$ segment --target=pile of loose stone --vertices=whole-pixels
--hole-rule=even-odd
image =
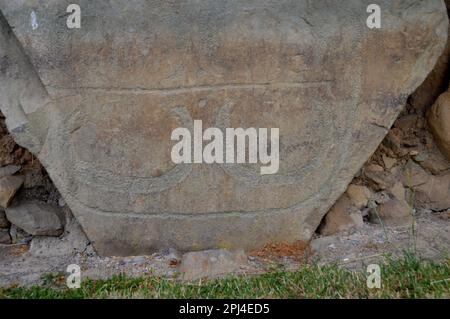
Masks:
[[[318,230],[319,236],[327,236],[339,234],[350,234],[370,224],[380,224],[384,227],[412,227],[418,218],[425,217],[429,214],[447,219],[450,215],[450,95],[449,82],[450,40],[433,70],[421,86],[411,95],[405,108],[377,150],[366,163],[341,197],[326,216]],[[446,0],[447,8],[450,8],[450,2]],[[450,250],[450,241],[446,248]]]
[[[438,77],[439,73],[444,74],[447,67],[447,63],[440,63],[423,85],[411,98],[405,110],[397,120],[385,139],[376,152],[363,167],[344,193],[325,217],[318,231],[320,235],[327,236],[343,233],[349,234],[362,227],[365,222],[380,224],[385,227],[411,226],[420,214],[427,213],[447,216],[450,212],[450,92],[445,92],[437,98],[433,98],[430,82],[449,81],[445,76]],[[441,60],[448,61],[448,48]],[[435,83],[431,86],[435,89],[440,87]]]
[[[8,175],[0,178],[0,206],[3,208],[0,214],[0,218],[2,229],[0,243],[6,244],[13,243],[26,243],[30,241],[33,236],[60,236],[63,232],[64,228],[63,221],[64,221],[61,210],[51,205],[37,201],[27,201],[11,204],[15,195],[24,182],[24,177],[20,175]],[[8,166],[0,169],[0,176],[6,171],[12,167]]]
[[[60,199],[60,205],[58,205],[37,199],[29,199],[25,197],[26,190],[18,196],[16,195],[23,185],[25,180],[25,175],[13,175],[21,170],[19,166],[6,166],[0,168],[0,245],[23,245],[30,246],[30,250],[35,254],[46,256],[72,253],[86,250],[89,243],[80,227],[73,217],[70,211]]]
[[[387,254],[401,255],[406,250],[414,250],[424,258],[435,260],[443,260],[449,256],[450,248],[450,100],[447,88],[449,84],[448,67],[450,49],[448,46],[436,67],[420,88],[411,96],[405,109],[397,120],[380,146],[363,167],[344,193],[327,214],[318,229],[317,234],[310,244],[320,263],[337,262],[350,268],[374,262],[378,262]]]
[[[30,247],[34,254],[47,256],[58,254],[71,254],[78,251],[85,251],[89,243],[82,230],[74,218],[38,160],[30,153],[16,144],[8,133],[3,118],[0,119],[0,244],[2,248],[19,246]]]

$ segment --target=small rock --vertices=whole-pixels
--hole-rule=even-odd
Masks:
[[[428,160],[426,159],[430,156],[425,152],[418,152],[420,153],[416,156],[415,156],[414,160],[419,163],[424,162],[422,161]]]
[[[11,238],[8,229],[0,229],[0,244],[11,244]]]
[[[416,187],[420,185],[425,184],[430,180],[431,176],[430,174],[429,174],[417,164],[411,161],[409,161],[405,167],[405,169],[402,178],[403,185],[405,185],[405,187],[412,188]]]
[[[394,199],[382,204],[376,208],[371,211],[370,217],[370,221],[374,223],[380,223],[380,218],[383,225],[390,227],[412,225],[412,208],[404,201]]]
[[[365,177],[372,183],[370,185],[374,188],[380,190],[388,189],[394,182],[395,177],[393,173],[391,173],[384,171],[384,168],[378,165],[374,164],[371,164],[364,167],[364,173]]]
[[[363,220],[361,212],[352,205],[350,199],[344,194],[335,204],[326,215],[323,223],[319,230],[319,233],[324,236],[328,236],[342,232],[350,232],[354,230],[363,226]]]
[[[421,167],[429,171],[434,175],[438,175],[445,172],[450,170],[450,161],[445,158],[439,151],[433,151],[424,151],[418,154],[414,159],[415,161],[419,163]]]
[[[9,231],[10,236],[13,244],[28,244],[32,239],[32,235],[29,234],[23,230],[19,228],[14,225],[11,225],[11,227]]]
[[[232,273],[240,269],[239,268],[247,263],[247,257],[243,250],[231,251],[221,249],[219,250],[211,250],[195,252],[190,252],[183,255],[180,267],[179,269],[182,274],[183,279],[189,281],[205,278],[213,278]]]
[[[370,199],[371,195],[371,191],[365,186],[350,184],[348,187],[346,192],[351,202],[359,209],[361,209],[367,206],[368,200]]]
[[[409,188],[415,201],[415,206],[423,208],[428,208],[437,211],[442,211],[450,208],[450,173],[442,175],[436,176],[429,174],[418,165],[414,163],[408,163],[408,164],[403,177],[403,184]]]
[[[22,185],[24,181],[24,177],[22,176],[5,176],[7,177],[0,178],[0,206],[4,208],[7,208],[11,202],[14,196],[18,190]]]
[[[6,217],[5,211],[4,210],[0,208],[0,229],[7,228],[9,228],[10,224]]]
[[[428,170],[433,174],[438,175],[444,173],[442,172],[450,171],[450,166],[449,161],[443,161],[434,157],[429,157],[428,159],[420,163],[420,164],[424,169]]]
[[[383,162],[384,164],[386,169],[390,170],[397,162],[398,161],[394,158],[389,157],[385,155],[382,156]]]
[[[405,199],[405,189],[402,183],[400,182],[398,182],[394,184],[394,185],[390,190],[390,192],[396,199],[400,201],[404,201]]]
[[[450,208],[450,174],[439,176],[431,176],[427,183],[414,187],[415,196],[414,197],[416,202],[418,202],[422,207],[426,207],[431,209],[435,211],[441,211]]]
[[[63,226],[58,208],[54,206],[36,201],[29,201],[7,208],[6,213],[8,219],[11,223],[24,230],[31,235],[46,236],[58,236],[62,234],[63,230]]]
[[[379,173],[384,171],[384,168],[381,166],[377,164],[369,164],[368,166],[367,164],[366,170],[369,171],[373,172],[377,172]]]
[[[450,160],[450,92],[446,92],[439,96],[439,97],[435,103],[431,108],[428,115],[428,123],[431,131],[442,153]]]
[[[0,178],[1,178],[13,175],[18,172],[21,168],[20,166],[14,165],[6,165],[8,166],[0,167]]]

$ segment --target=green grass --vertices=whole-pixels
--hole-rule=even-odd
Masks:
[[[18,288],[0,289],[0,298],[450,298],[450,260],[443,263],[432,263],[421,260],[413,255],[408,254],[401,259],[388,259],[381,267],[382,289],[368,289],[366,284],[367,274],[363,272],[353,272],[335,265],[326,266],[310,265],[305,265],[295,272],[277,271],[257,276],[243,277],[236,277],[192,283],[183,283],[179,281],[149,276],[136,279],[117,276],[107,280],[96,281],[88,280],[83,281],[80,289],[72,290],[65,288],[64,281],[57,275],[46,275],[43,286],[27,288]]]

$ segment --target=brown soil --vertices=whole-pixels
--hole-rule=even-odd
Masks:
[[[248,255],[258,257],[262,259],[271,260],[276,260],[288,257],[293,260],[301,262],[307,262],[312,253],[309,242],[302,241],[298,241],[292,244],[284,243],[271,243],[266,245],[261,249],[253,251]]]

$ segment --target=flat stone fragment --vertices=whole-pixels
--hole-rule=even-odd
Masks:
[[[194,252],[190,252],[183,255],[179,269],[183,279],[187,281],[197,280],[203,278],[212,278],[232,273],[238,270],[247,263],[247,257],[242,250],[232,252],[224,249],[213,250]]]
[[[432,69],[446,44],[448,27],[447,13],[443,0],[377,0],[382,12],[382,28],[367,28],[367,7],[374,1],[318,1],[300,0],[174,1],[136,0],[131,3],[117,0],[103,1],[78,0],[83,15],[81,29],[67,29],[65,4],[55,1],[37,5],[30,1],[0,0],[0,107],[13,138],[38,157],[97,251],[103,255],[141,255],[172,247],[181,251],[226,248],[256,249],[273,242],[292,242],[309,240],[324,216],[382,140],[410,96]],[[260,164],[173,164],[171,133],[177,127],[192,129],[195,120],[201,120],[205,128],[280,128],[280,168],[275,175],[260,175]]]
[[[10,207],[6,209],[6,214],[9,221],[16,226],[31,235],[44,236],[58,236],[62,234],[63,230],[60,214],[58,208],[47,204],[34,201],[24,202]]]
[[[22,185],[24,181],[24,177],[22,176],[5,176],[7,177],[0,178],[0,207],[1,207],[5,208],[9,206],[15,195]]]

